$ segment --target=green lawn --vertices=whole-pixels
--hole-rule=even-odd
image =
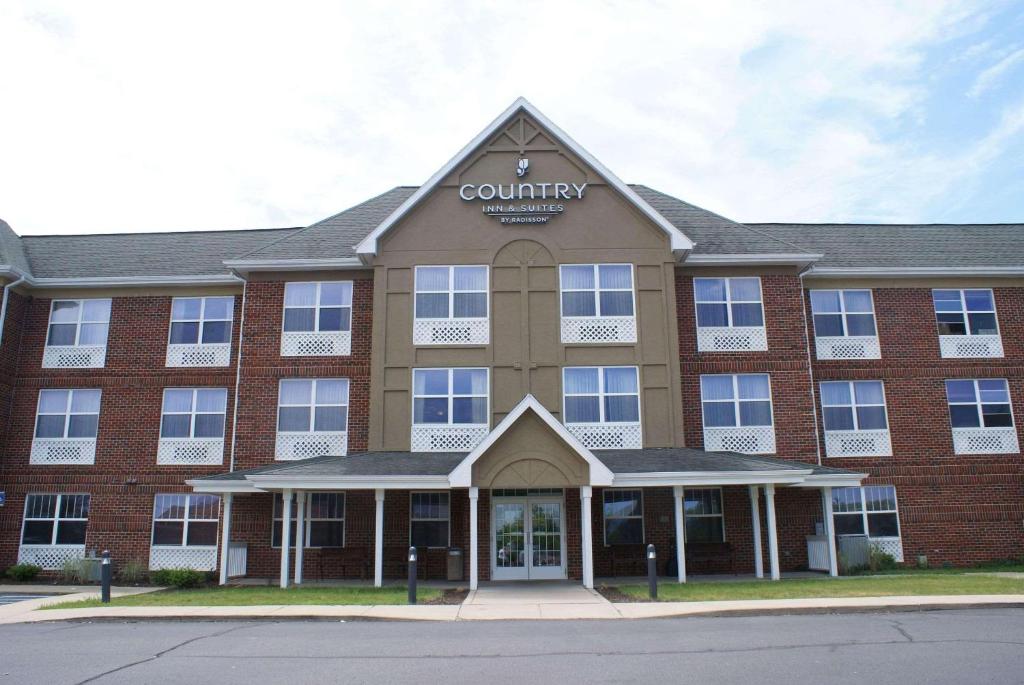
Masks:
[[[701,601],[881,596],[904,595],[1020,594],[1024,594],[1024,579],[999,577],[974,573],[919,573],[906,575],[794,579],[776,581],[710,581],[681,584],[663,581],[659,583],[658,599],[662,601]],[[628,597],[643,600],[649,598],[647,585],[624,585],[616,588]]]
[[[407,603],[407,591],[405,587],[310,587],[283,589],[276,587],[248,587],[222,587],[185,590],[164,590],[148,593],[113,598],[110,604],[104,605],[97,599],[61,603],[42,607],[48,609],[84,608],[106,606],[238,606],[283,604],[298,605],[397,605]],[[439,600],[442,591],[436,589],[420,588],[418,592],[418,602],[422,603]]]

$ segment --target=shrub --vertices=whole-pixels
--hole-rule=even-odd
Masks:
[[[81,584],[89,582],[89,572],[87,566],[87,562],[83,559],[67,559],[63,562],[60,574],[60,578],[63,583],[76,584]]]
[[[199,587],[206,582],[208,575],[204,572],[186,568],[172,568],[155,571],[150,574],[150,581],[157,585],[174,587],[180,589]]]
[[[869,567],[872,572],[885,571],[893,570],[897,567],[897,563],[892,555],[878,549],[872,546],[869,553]]]
[[[147,568],[143,563],[136,560],[130,560],[122,564],[118,570],[118,579],[122,582],[129,585],[136,585],[141,583],[146,579]]]
[[[41,567],[33,564],[21,563],[10,566],[6,571],[6,575],[12,579],[18,581],[28,581],[33,579],[42,571]]]

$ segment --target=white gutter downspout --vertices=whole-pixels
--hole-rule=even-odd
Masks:
[[[810,384],[810,397],[812,404],[812,412],[814,421],[815,445],[818,465],[822,466],[822,459],[819,426],[818,422],[817,403],[815,395],[815,386],[812,355],[811,354],[807,312],[806,307],[807,297],[805,293],[804,282],[804,277],[808,269],[799,272],[800,287],[801,309],[803,317],[804,328],[805,346],[807,357],[808,369]]]
[[[234,402],[232,424],[232,435],[230,453],[229,472],[233,472],[235,468],[235,457],[237,437],[237,429],[238,409],[240,402],[239,394],[242,363],[247,287],[248,281],[232,268],[232,273],[243,282],[243,290],[238,341],[238,351],[236,357],[236,376],[234,392]]]
[[[2,347],[3,336],[6,320],[6,314],[8,305],[9,293],[10,289],[22,283],[27,279],[23,274],[16,280],[4,286],[3,290],[2,301],[0,304],[0,347]]]

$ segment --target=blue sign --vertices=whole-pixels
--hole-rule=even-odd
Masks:
[[[6,492],[4,491],[0,491],[0,506],[4,506],[6,497]]]

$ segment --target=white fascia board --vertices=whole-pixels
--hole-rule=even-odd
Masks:
[[[254,484],[248,481],[235,479],[219,481],[207,479],[201,480],[185,480],[187,485],[193,488],[193,492],[210,494],[225,493],[241,494],[262,492]]]
[[[349,258],[313,259],[303,259],[225,260],[221,262],[228,268],[243,273],[258,271],[287,271],[292,270],[299,271],[365,269],[369,267],[357,257]]]
[[[842,487],[859,486],[863,480],[870,476],[866,473],[861,473],[839,474],[828,473],[809,476],[798,487],[812,488],[827,487]]]
[[[681,264],[685,266],[743,266],[766,265],[792,265],[800,267],[805,267],[823,258],[824,254],[814,253],[767,253],[763,254],[689,254]]]
[[[691,240],[567,134],[552,122],[524,98],[520,97],[495,119],[422,185],[357,245],[356,252],[364,261],[377,254],[379,239],[425,197],[437,187],[439,183],[493,135],[499,131],[500,127],[521,110],[533,117],[537,122],[596,171],[609,185],[621,193],[669,236],[672,251],[677,253],[693,249],[695,243]]]
[[[715,472],[660,472],[638,473],[615,473],[613,487],[662,487],[675,485],[696,486],[741,485],[761,485],[766,484],[793,485],[802,484],[812,471],[808,470],[751,471],[731,472],[727,471]]]
[[[55,278],[25,276],[25,283],[35,288],[75,288],[108,287],[167,286],[196,286],[238,284],[244,280],[231,274],[218,275],[170,276],[107,277]]]
[[[283,474],[246,476],[260,490],[280,490],[284,489],[303,490],[364,489],[449,489],[449,478],[444,475],[418,476],[412,475],[390,476],[312,476],[298,475],[290,477]]]
[[[502,420],[477,447],[464,458],[448,476],[451,487],[470,487],[472,483],[472,466],[527,410],[531,410],[563,440],[574,451],[589,464],[590,486],[610,486],[613,481],[613,474],[601,461],[574,436],[531,394],[527,394]]]
[[[960,267],[951,266],[941,267],[819,267],[815,266],[806,272],[804,276],[821,278],[877,277],[896,278],[909,278],[926,276],[949,277],[970,277],[974,276],[989,277],[1024,277],[1024,266]]]

